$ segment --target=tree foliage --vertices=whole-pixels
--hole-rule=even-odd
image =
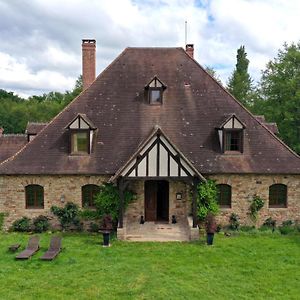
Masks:
[[[228,82],[227,88],[232,95],[242,103],[246,106],[251,106],[253,94],[252,80],[248,72],[249,61],[247,57],[247,53],[245,51],[245,46],[241,46],[237,51],[237,57],[236,55],[237,61],[236,66]]]
[[[297,44],[284,44],[283,49],[280,49],[276,57],[268,63],[266,68],[263,72],[261,81],[259,87],[259,91],[260,99],[254,102],[253,112],[265,115],[267,121],[276,122],[279,129],[280,136],[283,141],[293,148],[296,152],[300,154],[300,42]]]
[[[80,93],[82,89],[82,81],[81,76],[77,79],[74,89],[71,91],[66,91],[65,93],[53,92],[39,96],[32,96],[26,99],[20,97],[11,92],[9,92],[0,89],[0,127],[3,127],[5,133],[24,133],[28,121],[43,122],[48,122],[56,115]]]

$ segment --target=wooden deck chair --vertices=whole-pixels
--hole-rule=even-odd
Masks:
[[[34,236],[30,238],[26,249],[20,253],[16,256],[16,259],[27,259],[34,255],[39,249],[39,239],[41,239],[37,236]]]
[[[40,259],[45,260],[52,260],[58,255],[62,248],[61,246],[61,242],[62,238],[58,236],[54,237],[52,237],[49,248]]]

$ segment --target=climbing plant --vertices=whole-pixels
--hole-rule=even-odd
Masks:
[[[209,212],[210,212],[215,215],[218,213],[219,209],[218,202],[217,204],[217,199],[218,193],[215,181],[211,180],[207,180],[206,182],[201,182],[197,187],[198,194],[197,201],[197,214],[199,221],[203,221],[206,217]]]
[[[250,208],[250,215],[253,220],[256,221],[258,216],[258,212],[261,210],[264,205],[265,201],[263,199],[256,195],[255,194],[251,201]]]

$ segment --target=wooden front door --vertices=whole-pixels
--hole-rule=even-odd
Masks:
[[[145,182],[145,221],[169,221],[169,185],[168,181],[160,181],[150,180]]]
[[[146,181],[145,184],[145,221],[156,221],[157,215],[157,186],[156,181]]]

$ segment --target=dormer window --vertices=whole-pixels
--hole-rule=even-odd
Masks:
[[[156,105],[162,104],[163,98],[163,93],[166,88],[166,87],[162,82],[161,80],[160,80],[155,76],[145,87],[147,98],[149,104]]]
[[[245,125],[233,114],[224,121],[218,129],[217,127],[221,149],[224,153],[242,153],[243,151],[243,135],[245,127]]]
[[[74,155],[79,155],[90,154],[92,151],[92,145],[94,134],[96,128],[88,118],[83,114],[78,114],[75,119],[74,119],[70,122],[66,128],[70,131],[70,153]]]

